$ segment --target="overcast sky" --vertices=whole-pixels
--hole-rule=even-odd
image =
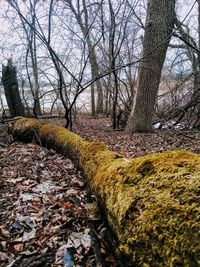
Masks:
[[[24,56],[25,52],[24,46],[21,44],[26,44],[26,40],[25,36],[21,31],[19,18],[15,14],[7,10],[11,10],[6,2],[7,1],[1,2],[0,17],[0,41],[1,39],[0,46],[1,51],[0,56],[0,62],[6,64],[8,58],[12,56],[14,61],[17,65],[21,64],[21,60]],[[58,53],[65,53],[69,55],[67,59],[69,62],[69,56],[73,58],[73,62],[76,62],[76,57],[80,57],[80,51],[78,47],[74,46],[71,49],[72,43],[71,41],[70,43],[71,33],[67,34],[66,26],[68,25],[64,25],[64,20],[63,22],[58,19],[54,17],[54,21],[58,26],[52,34],[53,38],[52,43],[54,47]],[[187,16],[184,23],[189,25],[189,28],[192,34],[197,37],[197,5],[194,6],[192,10],[191,9],[195,1],[182,0],[178,0],[176,8],[178,16],[182,20]],[[38,10],[39,14],[39,18],[45,15],[49,5],[45,5],[45,1],[41,0],[41,4]],[[41,45],[37,56],[42,57],[45,53],[45,49]],[[25,9],[24,1],[18,1],[22,11],[23,13]],[[168,55],[169,55],[168,60],[173,60],[172,54],[173,52],[169,50]],[[65,33],[59,31],[63,26],[65,29]],[[44,25],[46,17],[40,20]],[[41,62],[45,62],[43,58],[41,58]],[[73,64],[74,67],[77,68],[76,64]],[[190,13],[187,17],[188,11]],[[78,27],[75,24],[74,27]],[[173,42],[177,42],[174,39]],[[66,24],[68,23],[65,21]]]

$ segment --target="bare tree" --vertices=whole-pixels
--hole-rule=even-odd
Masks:
[[[78,1],[76,3],[77,10],[75,6],[71,0],[67,0],[65,1],[70,9],[74,15],[76,20],[79,25],[83,35],[87,43],[89,58],[89,63],[90,61],[92,79],[99,75],[99,68],[96,54],[95,45],[92,41],[91,38],[91,29],[92,25],[90,24],[89,9],[92,5],[96,5],[99,11],[102,4],[102,2],[96,2],[92,4],[88,3],[86,3],[86,0]],[[103,91],[102,86],[100,80],[96,80],[95,85],[96,83],[98,97],[97,100],[97,105],[96,110],[97,114],[103,112]],[[94,82],[91,86],[92,111],[93,116],[95,113],[95,107],[94,86]]]
[[[176,32],[174,32],[174,36],[176,41],[180,40],[182,42],[169,44],[171,48],[178,49],[180,50],[178,57],[177,55],[177,60],[181,61],[181,56],[183,53],[185,57],[190,63],[191,69],[187,76],[187,81],[190,77],[190,86],[189,90],[185,93],[184,100],[180,98],[177,105],[169,110],[168,118],[175,118],[174,127],[181,122],[184,123],[186,128],[200,128],[200,30],[199,32],[200,26],[200,0],[194,2],[188,14],[189,14],[191,10],[196,6],[198,11],[198,16],[196,16],[197,26],[196,30],[197,36],[192,36],[195,34],[190,30],[190,26],[186,23],[182,23],[176,14],[175,20],[175,24],[177,28]]]
[[[22,29],[23,29],[25,34],[27,43],[26,44],[27,48],[26,49],[26,59],[27,61],[30,54],[31,66],[31,72],[32,74],[29,80],[30,84],[31,91],[33,96],[33,112],[35,116],[36,117],[41,115],[41,109],[39,100],[40,90],[39,80],[38,67],[37,46],[38,46],[37,41],[37,37],[35,32],[34,29],[36,26],[37,19],[36,14],[36,10],[38,6],[38,1],[35,1],[29,0],[25,7],[28,7],[29,5],[27,17],[28,15],[30,18],[30,24],[25,23],[21,16],[17,13],[21,22]],[[20,8],[17,1],[13,1],[9,3],[11,4],[9,5],[14,6],[18,10],[20,10]],[[26,64],[27,68],[27,74],[29,71],[28,64]]]
[[[134,38],[137,33],[134,13],[138,1],[134,0],[124,0],[114,3],[112,1],[106,2],[102,5],[102,1],[91,3],[87,0],[75,1],[62,1],[48,0],[39,5],[40,1],[26,0],[20,6],[18,0],[7,1],[21,20],[21,24],[24,29],[27,40],[25,44],[26,49],[24,54],[25,64],[27,70],[26,74],[33,92],[35,85],[35,80],[38,81],[38,86],[42,75],[51,80],[46,71],[49,67],[57,81],[57,88],[48,90],[55,93],[55,99],[61,103],[65,111],[66,127],[70,126],[72,122],[72,111],[76,105],[78,97],[88,88],[94,88],[94,84],[105,84],[109,105],[112,109],[113,127],[116,127],[117,116],[116,112],[122,100],[126,103],[126,98],[131,99],[134,90],[130,91],[135,83],[130,77],[135,70],[132,66],[138,61],[138,54],[140,44],[133,45],[135,42]],[[91,66],[91,59],[94,56],[97,66],[96,71],[92,71]],[[40,87],[39,100],[43,103],[42,94]],[[31,67],[37,70],[35,78]],[[74,22],[77,21],[76,15],[79,16],[80,24]],[[127,46],[130,50],[127,54]],[[94,93],[91,98],[94,100]],[[37,3],[37,7],[32,5]],[[131,34],[130,29],[134,29]],[[54,91],[59,92],[59,100],[58,94]]]

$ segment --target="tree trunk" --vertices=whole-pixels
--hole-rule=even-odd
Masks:
[[[87,41],[88,49],[90,54],[89,55],[89,60],[91,68],[92,78],[92,80],[96,78],[99,74],[99,69],[96,56],[95,47],[93,47],[91,41],[89,37],[87,37]],[[98,114],[103,113],[103,92],[100,80],[96,80],[94,84],[96,84],[97,94],[97,99],[96,112],[94,113]]]
[[[134,102],[130,116],[128,121],[127,130],[130,132],[138,131],[139,132],[147,132],[152,130],[152,116],[159,85],[160,81],[161,73],[165,58],[171,35],[173,28],[174,20],[175,0],[149,0],[148,5],[146,24],[143,47],[143,57],[142,61],[139,66],[136,96]]]
[[[196,100],[196,105],[195,103],[194,109],[193,111],[196,116],[196,118],[193,125],[193,128],[200,129],[200,53],[198,50],[197,55],[197,62],[196,71],[194,74],[194,96],[193,96]],[[197,0],[198,8],[198,49],[200,49],[200,0]]]
[[[37,116],[41,116],[42,114],[39,97],[40,89],[38,73],[38,67],[37,56],[37,52],[36,35],[35,30],[31,29],[31,39],[29,42],[29,47],[31,55],[31,59],[33,72],[34,84],[34,94],[33,96],[34,100],[34,104],[33,111],[37,118]],[[32,17],[32,22],[34,29],[35,27],[35,14],[33,14]],[[36,2],[34,4],[34,9],[35,11],[35,6]]]
[[[95,117],[96,113],[95,104],[95,97],[94,90],[95,92],[94,88],[94,84],[91,84],[91,112],[93,117]]]
[[[11,117],[20,116],[24,116],[24,107],[22,103],[19,91],[17,77],[16,69],[13,65],[12,63],[12,59],[9,59],[7,65],[7,66],[2,65],[2,81],[4,88],[5,95],[9,109]]]
[[[32,141],[35,135],[35,140],[68,156],[82,169],[89,182],[92,189],[96,194],[108,220],[109,225],[116,235],[119,242],[118,252],[128,257],[124,266],[152,267],[177,266],[199,266],[200,215],[199,217],[200,204],[197,197],[200,184],[200,156],[186,151],[170,151],[159,154],[154,154],[132,159],[127,159],[115,152],[109,151],[103,143],[88,141],[62,127],[42,123],[34,119],[20,119],[13,124],[11,131],[15,138],[19,138],[22,140]]]
[[[83,35],[86,41],[89,55],[89,60],[91,68],[91,72],[92,80],[94,80],[99,74],[99,68],[96,55],[95,47],[92,42],[91,39],[89,20],[89,16],[86,1],[84,0],[81,1],[82,6],[83,10],[81,12],[80,9],[80,5],[79,0],[77,6],[77,11],[75,8],[72,2],[74,1],[70,0],[66,0],[69,6],[75,17],[77,22],[79,25]],[[95,114],[102,113],[103,113],[103,91],[100,80],[98,79],[93,83],[96,85],[97,93],[97,102]],[[92,113],[94,113],[94,99],[91,99],[93,105],[92,109]],[[92,90],[91,93],[92,95]]]
[[[197,67],[197,71],[195,79],[195,90],[200,91],[200,53],[198,50],[197,56],[197,60],[198,64]],[[200,0],[197,0],[198,6],[198,49],[200,49]]]
[[[113,98],[112,105],[113,103],[112,110],[112,125],[113,129],[116,129],[118,125],[117,124],[117,111],[118,93],[118,82],[117,71],[115,70],[116,66],[116,58],[114,46],[115,42],[116,28],[117,27],[116,24],[114,11],[112,5],[111,0],[109,0],[109,9],[110,13],[111,27],[109,35],[109,53],[110,69],[113,70],[113,73],[111,73],[111,78],[113,75],[113,90],[112,94]]]

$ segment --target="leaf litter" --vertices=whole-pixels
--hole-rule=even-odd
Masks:
[[[119,153],[126,157],[137,157],[142,156],[153,153],[163,152],[167,150],[187,150],[191,151],[195,153],[200,153],[200,131],[188,131],[181,129],[162,129],[160,130],[156,129],[149,133],[134,133],[130,134],[125,131],[115,130],[112,129],[110,118],[101,116],[93,118],[89,115],[83,114],[78,114],[74,126],[74,131],[78,134],[90,140],[104,142],[110,149]],[[56,123],[64,126],[64,120],[59,119]]]
[[[102,220],[95,197],[89,190],[85,180],[74,166],[71,161],[56,153],[52,150],[48,150],[40,147],[34,144],[27,144],[15,143],[5,148],[0,148],[0,180],[1,184],[0,191],[0,266],[14,267],[37,266],[53,266],[57,267],[62,266],[68,267],[75,266],[117,266],[116,259],[108,229]]]

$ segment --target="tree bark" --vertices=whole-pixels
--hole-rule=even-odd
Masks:
[[[91,84],[91,112],[93,117],[95,117],[96,113],[95,106],[95,93],[94,84]]]
[[[29,77],[29,81],[33,98],[33,113],[36,118],[42,114],[39,97],[40,93],[40,89],[38,73],[38,66],[37,53],[36,34],[34,28],[35,30],[36,18],[36,7],[37,1],[33,2],[35,3],[31,3],[31,26],[29,30],[27,26],[21,16],[20,17],[23,29],[24,29],[26,35],[27,41],[27,51],[26,60],[28,60],[28,56],[30,51],[31,64],[32,68],[33,84],[32,84],[29,73],[28,72],[28,64],[26,64],[27,72]]]
[[[99,67],[97,61],[96,53],[95,51],[95,47],[92,46],[92,43],[88,35],[87,40],[87,44],[90,55],[89,56],[89,60],[91,68],[92,78],[93,81],[99,74]],[[95,113],[98,114],[103,113],[103,92],[100,80],[96,80],[96,81],[94,84],[96,85],[97,93],[97,102],[96,109]],[[86,32],[85,34],[87,34]],[[94,89],[94,86],[93,87]]]
[[[13,66],[11,58],[10,60],[9,58],[7,66],[4,66],[3,64],[2,71],[2,81],[4,88],[5,95],[7,102],[9,108],[10,114],[12,117],[20,116],[24,116],[24,107],[22,103],[19,91],[17,77],[16,68]]]
[[[26,141],[34,140],[50,148],[53,148],[71,158],[83,171],[99,200],[100,204],[104,209],[109,224],[119,241],[118,252],[127,257],[126,262],[130,262],[132,266],[144,267],[145,266],[153,267],[174,266],[199,266],[199,262],[200,218],[199,214],[200,206],[197,196],[200,185],[200,156],[186,151],[170,151],[159,154],[154,154],[132,159],[125,158],[117,153],[108,150],[106,146],[102,143],[88,141],[62,127],[46,124],[33,119],[23,119],[17,121],[12,125],[11,130],[15,138]]]
[[[138,131],[136,132],[147,132],[152,130],[152,116],[159,85],[160,81],[161,73],[171,35],[173,29],[174,21],[175,0],[149,0],[148,5],[145,34],[144,33],[143,53],[143,57],[142,61],[139,66],[138,74],[137,89],[136,95],[130,116],[128,121],[127,130],[130,132]]]
[[[194,96],[193,96],[196,100],[196,104],[195,104],[193,112],[196,114],[196,118],[194,124],[193,123],[193,128],[200,129],[200,53],[198,50],[197,55],[197,62],[196,71],[194,74]],[[200,49],[200,0],[197,0],[198,8],[198,49]]]

